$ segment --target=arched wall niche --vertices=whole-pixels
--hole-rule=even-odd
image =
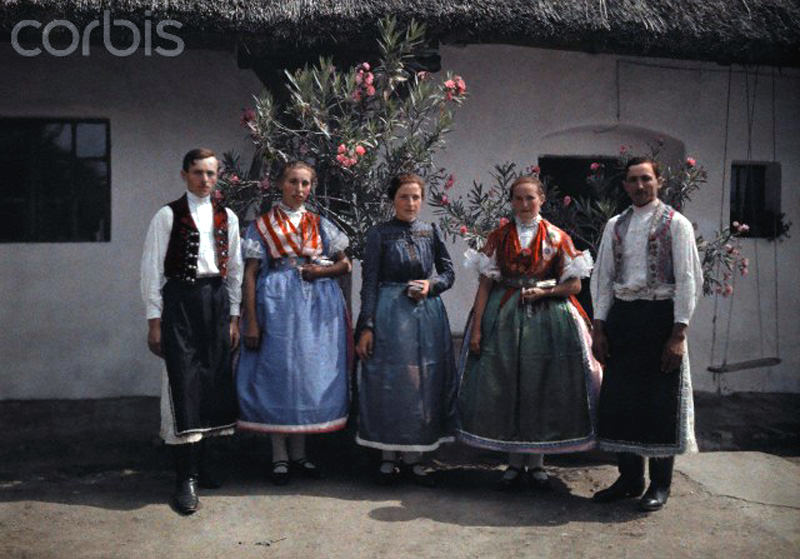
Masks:
[[[658,160],[663,164],[673,167],[681,165],[685,157],[685,144],[680,140],[666,133],[637,126],[620,124],[608,125],[596,124],[598,125],[586,125],[553,132],[542,137],[539,142],[541,156],[591,156],[616,157],[623,147],[629,152],[638,155],[649,155],[655,146],[659,148]]]

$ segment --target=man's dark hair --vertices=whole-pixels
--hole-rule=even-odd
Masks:
[[[656,160],[651,157],[647,156],[638,156],[630,159],[626,164],[624,168],[624,175],[627,176],[629,168],[633,166],[647,163],[651,164],[654,173],[656,178],[660,178],[662,171],[661,166]]]
[[[183,159],[182,167],[183,171],[188,171],[192,164],[197,160],[204,159],[212,157],[216,158],[216,154],[211,150],[207,148],[195,148],[186,153]]]

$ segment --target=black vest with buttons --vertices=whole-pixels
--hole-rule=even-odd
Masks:
[[[197,278],[197,267],[200,239],[199,231],[190,213],[187,195],[185,194],[180,198],[168,204],[173,213],[173,223],[164,263],[165,278],[194,283]],[[215,203],[212,198],[214,229],[214,246],[218,268],[222,277],[227,276],[228,248],[228,222],[226,209],[222,206]]]

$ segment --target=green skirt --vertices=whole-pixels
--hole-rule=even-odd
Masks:
[[[591,339],[586,323],[569,299],[549,298],[530,304],[520,304],[520,289],[510,292],[506,286],[495,285],[488,300],[481,325],[481,351],[478,356],[467,351],[473,325],[468,324],[460,366],[461,379],[458,402],[460,427],[458,433],[461,440],[469,445],[506,452],[557,453],[587,450],[594,445],[596,434],[596,405],[601,377],[601,368],[591,355]]]

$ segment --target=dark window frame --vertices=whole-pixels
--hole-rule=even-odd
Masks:
[[[0,116],[0,133],[6,131],[6,125],[10,134],[17,134],[28,143],[19,148],[24,151],[18,158],[19,167],[29,176],[15,176],[13,170],[2,179],[8,183],[2,194],[2,202],[6,207],[6,211],[12,211],[9,205],[9,192],[14,188],[25,190],[15,202],[24,213],[24,231],[14,231],[10,236],[8,228],[0,233],[0,243],[52,243],[111,242],[111,195],[112,191],[111,160],[111,124],[108,118],[90,117]],[[46,159],[47,155],[41,145],[34,145],[37,125],[42,132],[47,125],[69,126],[70,149]],[[61,228],[56,235],[45,227],[47,211],[45,207],[49,197],[51,203],[91,205],[96,218],[86,221],[78,206],[72,207],[73,212],[66,219],[69,225],[66,232]],[[104,154],[100,156],[90,155],[78,156],[78,126],[87,125],[104,125],[105,131]],[[69,176],[60,187],[68,184],[69,191],[47,190],[43,176],[47,171],[46,166],[56,166],[60,164],[69,170]],[[81,173],[88,173],[92,164],[104,167],[105,172],[97,177],[101,194],[92,196],[81,201],[79,194],[87,195],[81,189],[82,184]],[[86,234],[86,223],[98,229],[92,234]]]
[[[745,235],[749,237],[772,239],[781,231],[781,163],[773,161],[747,160],[735,160],[731,162],[730,189],[730,223],[732,227],[734,222],[749,225],[749,230]]]

